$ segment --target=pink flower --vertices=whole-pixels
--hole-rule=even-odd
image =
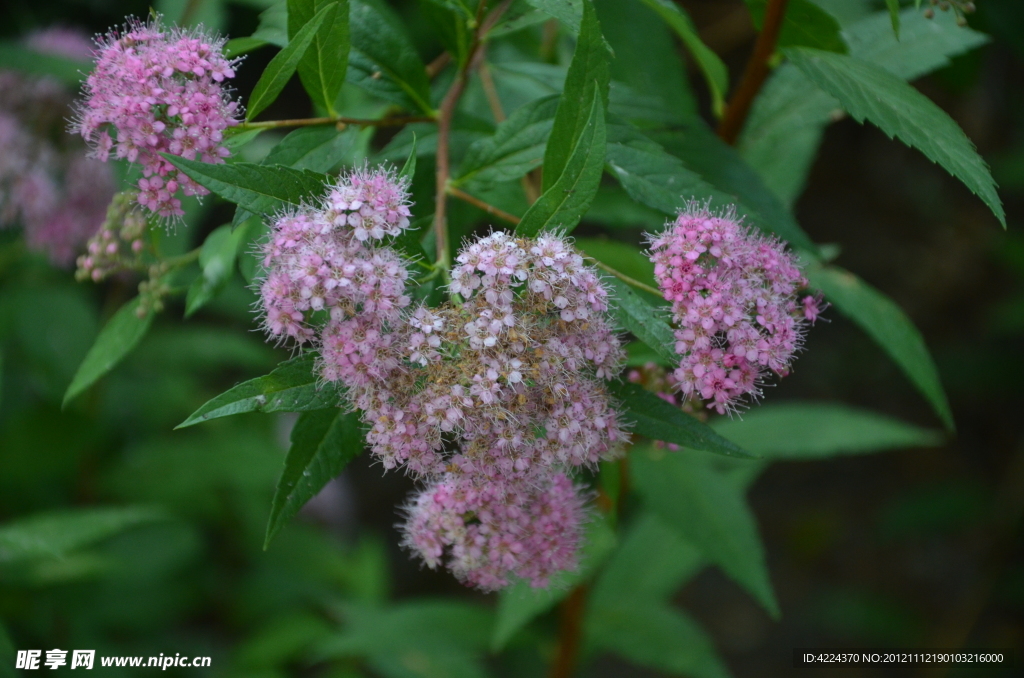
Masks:
[[[140,163],[144,177],[140,181],[139,204],[162,216],[179,216],[183,213],[178,195],[205,195],[208,191],[180,172],[159,154],[166,153],[210,163],[221,163],[229,153],[223,142],[224,130],[237,123],[239,111],[238,103],[231,100],[222,82],[233,77],[237,60],[228,60],[222,54],[224,39],[209,36],[198,30],[164,29],[155,19],[147,23],[131,21],[120,31],[111,31],[98,44],[95,67],[85,83],[85,99],[79,104],[73,130],[94,146],[94,156],[105,161],[110,155]]]
[[[813,297],[798,298],[798,291],[807,286],[794,257],[780,240],[751,232],[740,223],[733,211],[715,215],[706,208],[692,202],[662,234],[651,238],[651,258],[655,266],[655,276],[666,300],[671,302],[675,323],[676,350],[680,355],[680,363],[673,375],[683,396],[703,399],[719,413],[735,410],[744,395],[760,396],[760,383],[768,373],[787,374],[795,354],[802,345],[808,321],[813,323],[822,308],[820,299]]]

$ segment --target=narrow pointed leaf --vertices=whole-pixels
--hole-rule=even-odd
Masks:
[[[574,33],[579,33],[583,10],[583,6],[589,0],[526,0],[529,4],[560,21]]]
[[[715,426],[715,430],[746,448],[769,459],[812,459],[844,454],[857,454],[912,447],[934,446],[942,444],[944,436],[939,432],[922,428],[873,412],[850,407],[836,403],[799,402],[759,406],[745,413],[742,419],[720,419]]]
[[[298,206],[323,194],[330,177],[320,173],[280,166],[266,166],[249,163],[223,164],[208,164],[163,153],[165,158],[188,176],[214,193],[252,213],[259,214],[270,214],[289,206]]]
[[[605,162],[606,142],[603,105],[596,90],[592,97],[587,122],[560,177],[528,210],[516,228],[516,232],[527,237],[533,237],[542,231],[549,230],[571,231],[585,214],[598,190]]]
[[[307,23],[269,63],[253,90],[249,100],[245,120],[250,120],[260,113],[276,99],[297,68],[300,61],[310,46],[321,25],[337,11],[337,3],[332,3],[321,10]]]
[[[280,411],[298,412],[337,407],[340,399],[339,390],[330,386],[320,386],[315,371],[315,359],[311,356],[300,356],[282,363],[269,374],[244,382],[213,398],[198,409],[176,428],[184,428],[213,419],[242,413],[258,411],[267,413]]]
[[[153,311],[147,311],[141,318],[138,313],[141,301],[140,297],[136,297],[121,307],[102,329],[78,369],[66,391],[63,402],[65,406],[117,365],[126,355],[132,351],[149,329],[154,316]]]
[[[374,95],[410,110],[417,110],[427,114],[433,114],[433,108],[431,104],[429,82],[424,65],[402,24],[394,15],[392,10],[380,0],[350,0],[351,53],[348,74],[349,81]]]
[[[721,115],[724,110],[724,98],[728,88],[728,71],[724,63],[713,51],[702,42],[690,17],[681,6],[669,0],[641,0],[656,12],[678,35],[702,71],[712,97],[712,107],[716,115]]]
[[[550,135],[559,100],[557,94],[534,100],[520,107],[498,126],[493,135],[476,141],[470,146],[460,167],[460,175],[455,184],[461,184],[471,180],[482,182],[499,182],[517,180],[543,163],[545,146]]]
[[[899,39],[900,33],[900,4],[899,0],[886,0],[886,5],[890,15],[892,29],[897,39]]]
[[[325,20],[314,36],[312,43],[298,64],[299,75],[306,90],[314,102],[330,114],[334,114],[334,103],[345,81],[350,45],[348,0],[288,0],[288,32],[293,38],[321,9],[336,3],[336,11]]]
[[[304,412],[297,421],[291,435],[291,444],[273,501],[265,539],[264,548],[290,519],[353,459],[363,450],[364,442],[358,413],[332,408]]]
[[[692,544],[755,597],[773,617],[778,617],[779,611],[770,580],[762,544],[755,519],[743,497],[742,490],[722,474],[712,469],[705,459],[686,451],[673,452],[651,447],[635,450],[631,457],[631,469],[637,488],[648,506],[687,541]]]
[[[778,37],[777,47],[805,46],[840,53],[848,53],[848,47],[841,34],[840,24],[834,17],[811,0],[788,0],[780,33]],[[756,29],[761,31],[767,4],[767,0],[746,0]]]
[[[546,192],[560,179],[585,129],[590,122],[592,103],[595,93],[599,98],[598,105],[603,109],[607,108],[609,91],[611,52],[603,37],[595,10],[591,2],[583,2],[582,19],[577,43],[558,104],[550,136],[545,151],[542,190]]]
[[[812,287],[820,290],[837,309],[859,326],[883,348],[928,401],[949,430],[955,429],[951,411],[934,363],[919,331],[895,302],[851,273],[838,267],[810,266],[805,272]]]
[[[890,137],[898,138],[910,147],[916,148],[961,181],[987,204],[1002,225],[1006,226],[1005,214],[990,171],[970,140],[953,120],[926,96],[883,68],[860,60],[828,52],[803,48],[790,48],[784,53],[813,83],[838,100],[845,110],[859,122],[870,121]]]
[[[314,126],[294,130],[278,143],[260,164],[268,166],[280,165],[299,170],[309,170],[315,172],[326,173],[342,163],[349,163],[354,159],[360,133],[355,127],[339,131],[334,126]]]
[[[415,134],[413,134],[412,145],[408,157],[398,174],[398,179],[411,183],[416,171],[417,156],[416,153],[417,142]]]
[[[625,420],[634,425],[633,432],[653,440],[673,443],[695,450],[701,450],[732,457],[752,459],[757,457],[719,434],[707,425],[643,388],[637,384],[608,382],[608,391],[624,404],[622,415]]]

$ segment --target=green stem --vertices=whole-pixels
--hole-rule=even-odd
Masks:
[[[584,258],[588,260],[601,269],[618,278],[629,285],[647,292],[659,297],[663,296],[661,291],[651,286],[641,282],[611,267],[604,263],[584,254]]]

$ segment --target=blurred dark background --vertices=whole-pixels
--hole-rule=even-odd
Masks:
[[[948,674],[861,666],[793,670],[793,647],[1024,647],[1024,437],[1024,235],[1024,4],[1018,0],[978,0],[971,25],[993,41],[916,84],[960,124],[992,167],[1009,217],[1005,233],[977,197],[920,154],[848,118],[830,126],[795,212],[814,241],[839,245],[838,263],[890,295],[914,319],[935,357],[956,418],[957,432],[943,447],[823,461],[775,464],[754,486],[749,497],[762,529],[783,618],[775,623],[745,593],[716,570],[706,570],[679,592],[678,601],[705,625],[734,675],[876,676]],[[447,594],[475,597],[446,575],[420,569],[398,548],[397,511],[412,483],[360,458],[263,552],[262,533],[287,434],[288,418],[246,415],[175,433],[171,429],[199,404],[240,379],[266,372],[284,355],[264,346],[247,313],[250,293],[238,282],[192,322],[181,323],[173,306],[126,364],[65,413],[59,398],[97,329],[100,316],[126,291],[80,284],[37,261],[0,262],[0,347],[0,522],[53,508],[91,504],[156,503],[169,508],[177,520],[132,529],[86,552],[55,564],[0,570],[0,614],[14,647],[94,647],[109,654],[153,654],[181,649],[214,656],[215,675],[322,675],[308,665],[303,651],[331,631],[323,601]],[[890,360],[856,327],[834,312],[814,328],[794,374],[769,391],[768,399],[840,400],[938,430],[941,424]],[[99,32],[149,8],[145,2],[113,0],[7,1],[0,28],[5,39],[57,21]],[[738,79],[754,36],[742,1],[687,0],[683,4]],[[263,1],[224,3],[216,20],[232,36],[252,33]],[[595,656],[579,675],[657,675]],[[284,95],[266,117],[298,117],[309,113],[299,88]],[[411,3],[401,3],[427,61],[439,53]],[[246,93],[272,52],[251,54],[236,85]],[[224,221],[223,214],[206,215],[203,227],[168,237],[189,240]],[[331,676],[363,676],[356,665],[331,668]],[[171,17],[183,1],[162,3]],[[699,97],[703,84],[690,70]]]

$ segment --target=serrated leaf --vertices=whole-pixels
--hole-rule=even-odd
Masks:
[[[334,103],[345,81],[350,45],[348,0],[288,0],[288,33],[293,39],[303,26],[314,18],[319,11],[332,4],[337,4],[334,14],[326,19],[315,34],[312,43],[298,64],[298,70],[302,83],[314,103],[327,111],[328,115],[335,115]]]
[[[604,165],[606,150],[606,139],[603,104],[596,89],[592,94],[587,121],[558,180],[528,209],[516,229],[517,233],[527,237],[533,237],[544,230],[557,230],[570,233],[584,215],[598,190]]]
[[[665,314],[652,306],[624,282],[616,278],[606,277],[603,282],[611,292],[612,311],[616,320],[622,328],[628,331],[650,348],[668,364],[677,364],[681,358],[675,351],[675,338],[671,328],[665,319]]]
[[[654,669],[697,678],[728,678],[729,673],[717,655],[711,639],[687,614],[664,603],[634,604],[624,602],[614,606],[605,606],[588,615],[586,628],[587,640],[602,650],[611,651],[636,664]]]
[[[946,396],[942,387],[937,370],[920,333],[903,311],[892,300],[851,273],[838,267],[809,266],[805,272],[811,286],[821,291],[836,309],[863,329],[896,363],[931,405],[949,430],[954,430],[955,426]]]
[[[253,90],[249,100],[245,120],[250,120],[261,112],[275,100],[295,71],[303,57],[315,38],[317,32],[325,21],[332,19],[337,10],[337,3],[331,3],[323,8],[307,23],[294,36],[282,50],[270,61]]]
[[[761,176],[766,184],[789,206],[801,192],[826,125],[842,116],[839,102],[815,86],[792,64],[784,64],[775,70],[756,101],[738,143],[741,154]],[[912,9],[903,12],[900,40],[894,38],[887,12],[878,12],[851,25],[844,33],[852,56],[869,61],[909,81],[950,63],[948,58],[986,42],[986,36],[970,29],[957,26],[953,17],[941,12],[931,21]]]
[[[244,382],[213,398],[198,409],[175,428],[184,428],[213,419],[249,412],[302,412],[338,407],[340,398],[338,390],[328,385],[320,386],[315,370],[315,357],[305,355],[283,362],[269,374]]]
[[[578,33],[580,29],[581,18],[583,13],[583,6],[587,0],[526,0],[529,4],[561,22],[574,33]]]
[[[0,563],[9,563],[38,558],[62,558],[74,550],[99,541],[134,526],[168,518],[165,514],[153,509],[129,507],[107,508],[71,509],[21,518],[0,527]]]
[[[773,592],[755,519],[743,497],[742,490],[720,473],[712,469],[705,459],[686,451],[672,452],[652,447],[633,450],[630,468],[636,487],[648,506],[687,541],[692,544],[755,597],[773,617],[778,617],[779,609]]]
[[[289,520],[332,479],[341,473],[345,466],[364,449],[364,441],[358,413],[332,408],[304,412],[299,418],[291,432],[291,444],[273,500],[264,543],[264,550],[268,547],[272,539]]]
[[[516,633],[536,618],[551,609],[567,596],[576,585],[587,580],[602,564],[615,548],[616,542],[615,533],[605,516],[594,518],[587,526],[580,555],[580,565],[576,571],[559,573],[547,588],[539,589],[531,587],[528,582],[520,582],[501,591],[498,603],[490,646],[491,652],[500,652]]]
[[[352,159],[354,149],[358,142],[359,130],[355,128],[348,128],[339,132],[334,126],[314,126],[294,130],[278,143],[260,164],[269,166],[280,165],[302,170],[324,173],[329,172],[338,165]]]
[[[271,214],[285,207],[301,205],[323,194],[330,179],[326,174],[280,166],[266,166],[249,163],[211,164],[190,160],[168,154],[162,154],[165,158],[188,176],[212,192],[254,214]]]
[[[607,107],[609,92],[611,52],[602,35],[596,12],[591,2],[584,2],[578,40],[567,74],[544,155],[544,167],[542,191],[547,192],[561,177],[586,127],[590,124],[592,104],[595,96],[599,97],[598,104],[603,112]]]
[[[141,301],[141,297],[136,297],[120,308],[102,329],[84,359],[67,389],[63,401],[64,406],[88,388],[118,364],[139,342],[148,330],[155,314],[150,310],[140,317],[138,313]]]
[[[744,414],[742,419],[719,419],[714,425],[715,430],[746,448],[769,459],[807,459],[822,458],[842,454],[857,454],[912,447],[935,446],[943,443],[942,433],[922,428],[872,412],[839,404],[801,402],[758,406]]]
[[[778,38],[777,47],[805,46],[840,53],[848,53],[848,46],[841,35],[839,22],[829,13],[810,0],[788,0],[780,32]],[[750,11],[756,29],[760,31],[763,25],[768,0],[745,0]]]
[[[718,117],[723,113],[725,104],[724,97],[728,89],[728,71],[724,63],[700,38],[693,22],[682,6],[668,0],[641,0],[652,9],[677,33],[703,73],[712,98],[712,109]]]
[[[190,287],[186,296],[186,304],[185,317],[188,318],[217,295],[231,278],[234,272],[236,257],[241,246],[246,242],[249,235],[249,229],[244,227],[234,229],[228,224],[216,229],[208,235],[202,246],[199,257],[200,274]]]
[[[431,116],[434,112],[430,102],[429,83],[424,65],[401,23],[393,14],[392,10],[377,0],[351,0],[350,9],[351,49],[348,77],[349,81],[376,96],[411,110],[418,110]]]
[[[460,175],[454,184],[460,185],[470,180],[481,182],[500,182],[518,179],[543,164],[545,146],[550,134],[559,99],[556,94],[534,100],[520,107],[498,126],[493,135],[475,141],[469,148],[460,166]]]
[[[968,138],[955,122],[933,102],[917,90],[882,68],[866,62],[836,54],[804,48],[789,48],[785,52],[789,59],[813,82],[838,100],[851,116],[859,122],[870,121],[889,136],[898,138],[909,146],[920,150],[931,160],[939,164],[982,199],[1005,228],[1005,214],[989,169]]]
[[[633,432],[653,440],[673,443],[695,450],[700,450],[732,457],[753,459],[757,457],[716,432],[709,426],[635,383],[608,382],[607,386],[610,393],[624,404],[622,418],[634,426]]]

